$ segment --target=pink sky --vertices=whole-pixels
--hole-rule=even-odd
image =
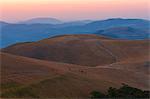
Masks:
[[[38,17],[50,17],[57,18],[61,20],[67,20],[65,21],[73,20],[92,19],[103,19],[119,17],[124,18],[139,18],[148,19],[149,17],[148,13],[150,9],[149,8],[149,0],[1,0],[0,3],[0,8],[1,12],[0,16],[0,20],[2,20],[10,22],[14,22],[28,19]]]

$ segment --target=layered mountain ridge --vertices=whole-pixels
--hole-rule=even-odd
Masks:
[[[142,39],[149,39],[149,28],[150,22],[149,20],[135,19],[120,19],[116,18],[114,19],[103,20],[97,21],[91,21],[87,20],[83,21],[70,22],[59,24],[49,24],[45,23],[41,24],[11,24],[7,23],[7,25],[1,25],[0,37],[2,38],[1,45],[0,43],[0,48],[3,48],[16,43],[21,42],[26,42],[42,40],[42,39],[55,36],[57,35],[72,34],[93,34],[100,30],[103,30],[108,32],[109,29],[114,28],[119,29],[117,33],[117,38],[116,35],[116,33],[109,31],[110,34],[113,34],[111,35],[109,35],[105,33],[103,34],[102,32],[101,35],[102,35],[110,37],[115,37],[115,38],[120,39],[129,39],[133,40]],[[129,27],[134,29],[134,31],[128,31],[124,32],[124,30],[120,30],[119,27]],[[135,34],[136,34],[136,36],[132,36]],[[131,39],[130,37],[131,35]]]

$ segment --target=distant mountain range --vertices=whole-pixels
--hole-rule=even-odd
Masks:
[[[87,20],[70,22],[64,23],[63,22],[56,19],[52,19],[53,21],[53,23],[49,18],[47,19],[33,19],[23,22],[15,24],[11,24],[4,22],[0,22],[1,29],[0,33],[1,35],[0,36],[2,39],[0,46],[1,48],[20,42],[27,42],[41,40],[41,39],[50,37],[58,35],[69,34],[98,34],[111,37],[113,38],[124,39],[131,39],[135,40],[140,39],[145,39],[149,38],[150,31],[149,30],[150,21],[149,20],[137,19],[125,19],[117,18],[104,20],[96,21]],[[46,21],[46,20],[50,20],[51,21]]]
[[[26,20],[21,22],[17,22],[17,24],[31,24],[29,25],[34,24],[50,24],[64,26],[71,26],[78,25],[82,25],[92,22],[92,20],[84,20],[70,21],[67,22],[59,20],[60,19],[52,18],[34,18],[32,19]]]
[[[65,22],[59,25],[56,25],[61,27],[72,26],[79,26],[87,24],[93,22],[92,20],[78,20],[80,21],[75,21]]]

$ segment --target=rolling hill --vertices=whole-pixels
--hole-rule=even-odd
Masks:
[[[91,34],[79,35],[65,35],[57,36],[45,39],[35,42],[17,43],[19,44],[12,45],[1,50],[0,54],[1,58],[1,93],[1,97],[8,98],[88,98],[90,93],[95,90],[100,92],[105,93],[109,87],[119,88],[123,83],[133,87],[139,88],[145,90],[149,90],[149,40],[119,40],[97,35]]]
[[[6,53],[2,53],[1,51],[0,55],[2,56],[1,73],[1,91],[1,96],[7,98],[61,98],[76,98],[74,97],[81,98],[88,98],[91,91],[96,90],[105,93],[107,89],[111,86],[112,87],[117,87],[121,86],[122,83],[125,83],[131,86],[137,87],[139,88],[148,90],[148,75],[135,71],[131,71],[104,67],[106,68],[100,67],[89,67],[70,64],[67,64],[49,61],[45,61],[37,59],[30,58],[19,56],[13,55]]]
[[[135,59],[139,57],[148,58],[149,44],[149,40],[134,40],[136,41],[128,40],[115,40],[110,38],[94,35],[89,35],[66,35],[58,36],[46,39],[40,41],[34,42],[21,43],[10,46],[1,50],[4,52],[22,56],[34,58],[44,60],[54,61],[59,62],[75,64],[79,65],[90,66],[106,65],[110,64],[124,60],[131,59]]]
[[[149,30],[145,30],[137,29],[129,27],[117,27],[113,28],[110,28],[105,30],[101,30],[94,34],[101,35],[114,38],[117,39],[124,39],[133,40],[137,40],[140,39],[138,40],[142,39],[140,40],[145,39],[149,39],[149,34],[150,36]]]

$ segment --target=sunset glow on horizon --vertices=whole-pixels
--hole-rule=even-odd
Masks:
[[[56,18],[67,21],[72,20],[92,19],[102,19],[119,17],[124,18],[138,18],[149,19],[149,14],[148,16],[149,8],[149,0],[1,0],[0,3],[1,14],[0,19],[1,20],[12,22],[14,22],[28,19],[38,17],[51,17]]]

